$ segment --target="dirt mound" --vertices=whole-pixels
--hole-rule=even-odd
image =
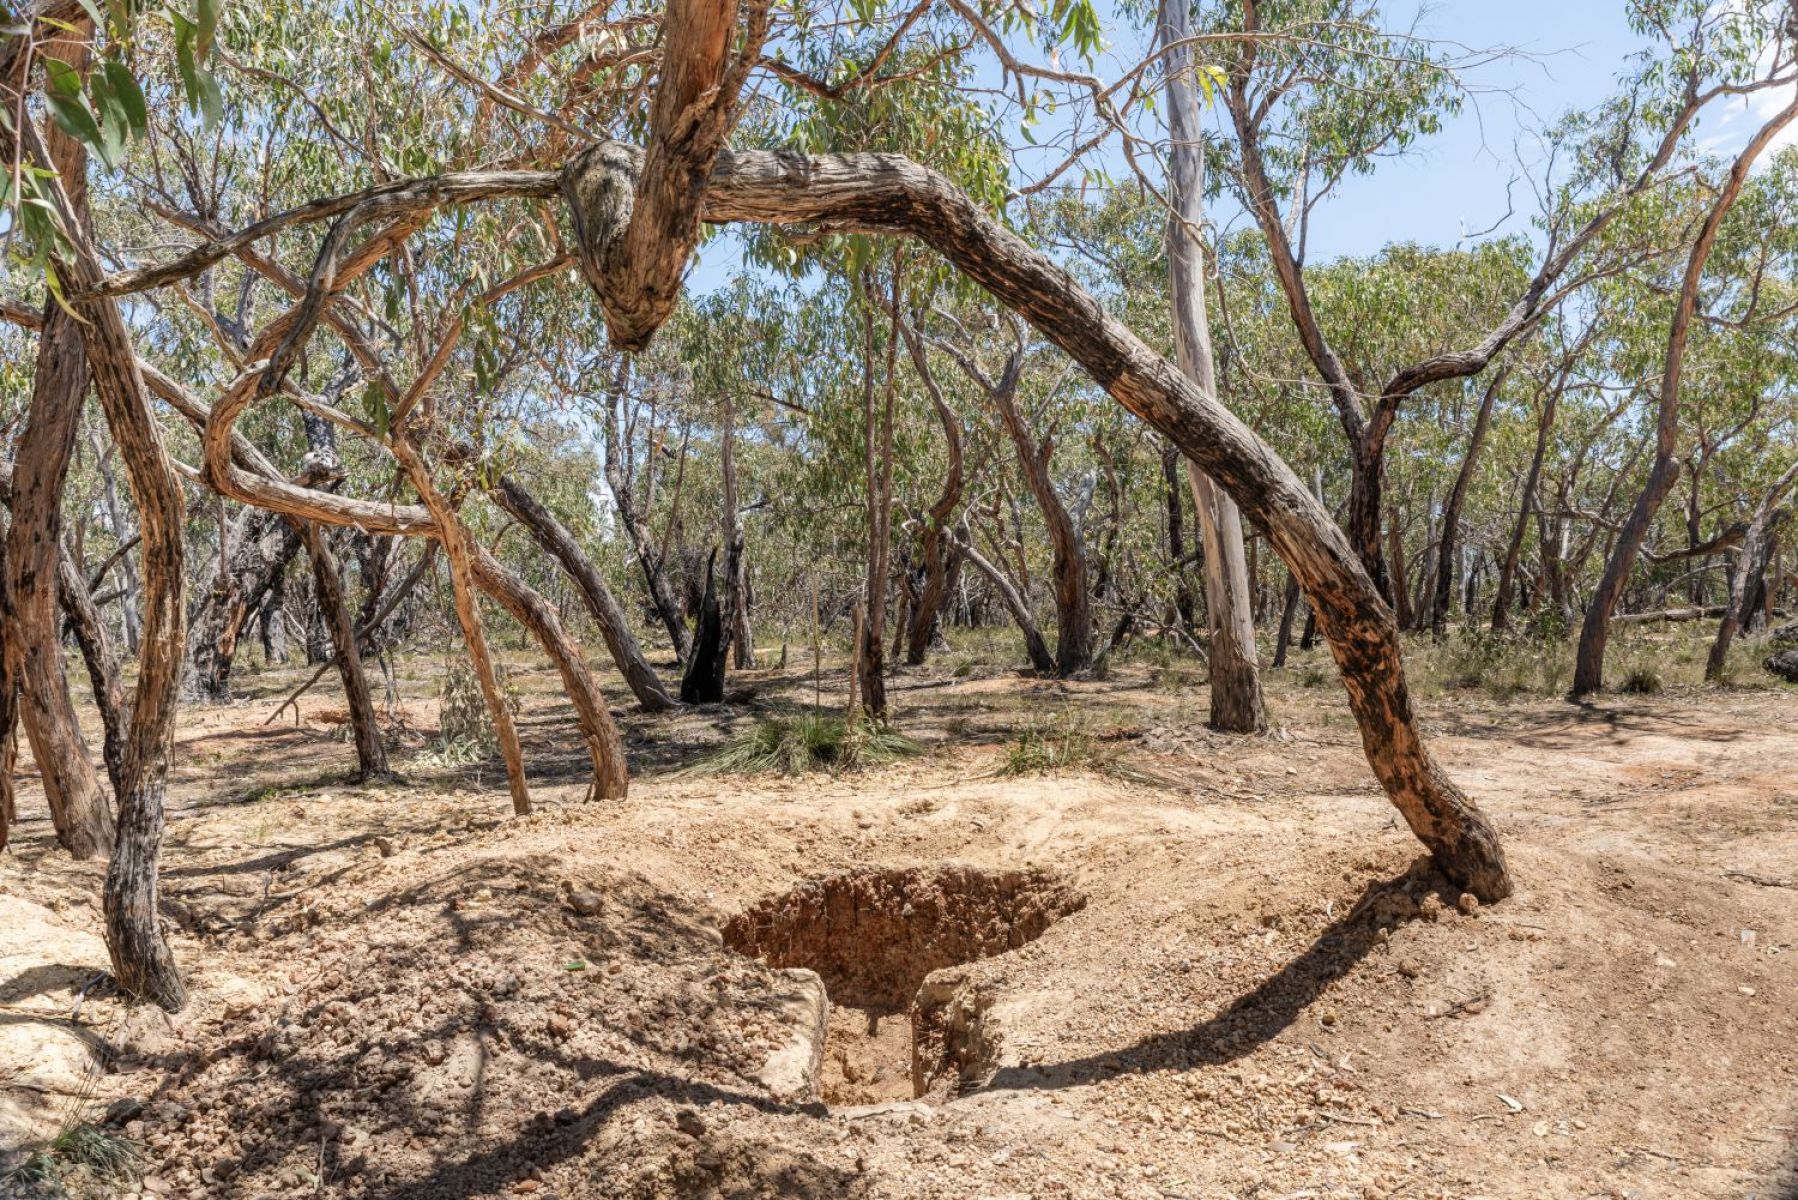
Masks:
[[[310,1193],[415,1198],[517,1193],[543,1196],[761,1193],[757,1180],[778,1181],[783,1194],[847,1195],[848,1179],[800,1154],[758,1147],[696,1115],[700,1107],[719,1099],[798,1111],[768,1097],[757,1075],[790,1033],[767,1006],[778,982],[765,966],[725,952],[717,935],[683,902],[636,878],[609,874],[557,881],[558,863],[545,856],[517,857],[515,843],[504,857],[484,852],[448,865],[405,851],[386,861],[403,876],[425,879],[322,917],[332,931],[309,947],[294,933],[295,965],[266,998],[211,1017],[208,1044],[126,1127],[158,1165],[148,1186],[191,1197]]]

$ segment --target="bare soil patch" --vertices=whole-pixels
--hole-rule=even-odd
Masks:
[[[543,813],[512,821],[496,764],[443,768],[429,759],[431,679],[406,677],[409,720],[395,729],[406,785],[347,786],[353,751],[310,718],[340,699],[309,696],[300,722],[263,727],[267,702],[184,713],[164,896],[195,1001],[178,1019],[126,1008],[104,988],[97,868],[54,851],[36,784],[27,776],[18,839],[0,874],[0,1174],[75,1120],[91,1121],[143,1147],[142,1178],[108,1182],[74,1170],[63,1182],[72,1195],[218,1197],[1124,1196],[1129,1197],[1783,1197],[1792,1195],[1798,1069],[1798,889],[1754,883],[1798,876],[1798,704],[1789,692],[1672,692],[1590,705],[1445,695],[1425,707],[1444,764],[1498,819],[1521,887],[1514,899],[1482,910],[1432,874],[1372,781],[1335,690],[1300,684],[1307,661],[1270,681],[1274,731],[1248,740],[1203,730],[1204,691],[1121,666],[1111,679],[1053,683],[992,671],[906,673],[894,681],[901,728],[930,747],[924,757],[849,776],[698,778],[671,773],[757,715],[810,704],[810,672],[756,672],[754,702],[653,718],[621,712],[638,775],[627,803],[584,804],[578,747],[543,673],[518,663]],[[1104,732],[1132,772],[1000,776],[1013,731],[1047,711]],[[917,1058],[939,1065],[920,1101],[911,1069]],[[276,695],[289,676],[272,671],[245,682]],[[829,1037],[818,1036],[824,990],[837,1002]],[[0,1190],[48,1194],[16,1172]]]

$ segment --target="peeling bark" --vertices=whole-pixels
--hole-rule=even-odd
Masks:
[[[1171,206],[1167,226],[1170,298],[1178,363],[1197,388],[1218,403],[1215,362],[1207,315],[1200,232],[1204,219],[1204,148],[1190,54],[1183,42],[1190,34],[1190,0],[1161,0],[1161,41],[1168,47],[1166,85],[1171,146],[1168,173]],[[1204,549],[1204,574],[1209,630],[1210,726],[1223,732],[1253,733],[1266,729],[1240,514],[1234,501],[1219,489],[1197,464],[1188,458],[1187,468]]]

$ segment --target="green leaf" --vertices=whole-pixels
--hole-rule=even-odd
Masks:
[[[390,427],[391,415],[390,405],[385,388],[380,381],[371,379],[365,387],[362,397],[362,406],[366,417],[382,437],[386,436]]]
[[[148,118],[146,101],[136,77],[124,63],[116,59],[107,58],[100,68],[112,93],[118,102],[131,131],[140,137],[146,134]]]
[[[81,92],[80,74],[67,64],[55,59],[46,59],[46,103],[56,124],[63,132],[94,150],[111,170],[116,164],[116,149],[102,132],[98,118]]]

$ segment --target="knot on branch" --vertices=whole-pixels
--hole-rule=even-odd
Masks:
[[[646,346],[653,328],[633,334],[633,314],[622,304],[627,294],[629,264],[621,261],[623,243],[635,209],[637,177],[643,152],[623,143],[608,140],[587,149],[568,162],[561,173],[560,188],[570,213],[582,275],[598,297],[612,340],[620,349],[636,350]]]

